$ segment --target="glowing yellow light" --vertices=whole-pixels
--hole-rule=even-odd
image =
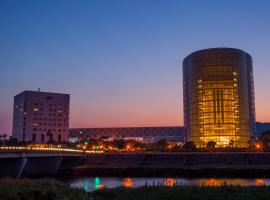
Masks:
[[[176,180],[172,178],[167,178],[164,183],[164,185],[168,187],[172,187],[172,186],[176,185]]]
[[[86,150],[87,146],[85,145],[82,146],[83,150]]]
[[[49,147],[44,147],[44,144],[33,144],[35,145],[30,145],[26,147],[16,147],[8,146],[0,147],[0,150],[26,150],[43,151],[55,151],[60,152],[58,151],[65,152],[71,152],[84,153],[82,152],[89,153],[102,153],[105,151],[84,151],[77,149],[67,149],[59,147],[59,145],[55,148],[51,146]]]
[[[98,187],[99,191],[100,190],[104,189],[105,186],[102,184],[101,183]]]
[[[261,150],[262,148],[262,144],[261,146],[258,142],[256,145],[255,143],[255,147],[257,150]]]
[[[123,186],[127,188],[131,188],[133,185],[133,180],[130,178],[125,178],[123,181]]]
[[[215,186],[220,186],[221,184],[221,182],[216,179],[212,178],[207,180],[207,185],[217,187]]]
[[[255,185],[258,186],[264,186],[265,184],[265,180],[263,179],[255,179]]]

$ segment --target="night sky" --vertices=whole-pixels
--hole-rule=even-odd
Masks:
[[[266,0],[218,0],[188,0],[184,1],[162,0],[70,0],[31,0],[0,0],[0,133],[11,133],[12,126],[13,96],[25,90],[38,90],[52,92],[69,93],[71,97],[71,110],[70,127],[114,127],[137,126],[177,126],[183,124],[182,86],[182,59],[192,52],[201,49],[215,47],[230,47],[239,48],[251,54],[253,62],[255,81],[255,96],[257,121],[270,121],[270,11],[270,1]]]

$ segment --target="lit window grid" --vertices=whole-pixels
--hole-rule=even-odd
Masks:
[[[218,143],[217,145],[224,146],[228,145],[230,140],[234,141],[236,146],[246,146],[252,131],[251,129],[255,120],[255,114],[253,82],[246,84],[245,76],[248,70],[241,67],[243,66],[237,67],[233,66],[205,66],[200,68],[201,72],[194,75],[194,69],[184,69],[184,95],[185,127],[187,128],[189,140],[195,142],[198,146],[203,145],[212,140]],[[223,107],[222,114],[224,118],[224,121],[220,130],[218,130],[214,122],[213,99],[212,90],[223,90]],[[190,72],[193,70],[192,78]],[[248,99],[247,96],[251,96],[251,99]],[[250,80],[253,78],[251,73]],[[187,87],[190,91],[186,90]],[[222,76],[218,76],[219,73]]]

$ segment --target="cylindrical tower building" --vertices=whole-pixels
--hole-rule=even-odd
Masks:
[[[229,146],[240,147],[244,147],[248,146],[248,140],[255,134],[255,114],[254,91],[252,61],[251,55],[241,50],[230,48],[212,48],[194,52],[185,58],[183,62],[184,114],[184,123],[187,135],[187,141],[193,141],[197,146],[204,147],[210,141],[216,142],[216,146],[223,147]]]

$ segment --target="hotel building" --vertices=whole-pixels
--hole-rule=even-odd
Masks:
[[[69,124],[69,108],[70,98],[69,94],[62,94],[45,92],[35,91],[24,91],[14,97],[13,127],[12,133],[13,137],[18,139],[20,141],[43,143],[50,141],[59,142],[67,141],[68,130]]]

